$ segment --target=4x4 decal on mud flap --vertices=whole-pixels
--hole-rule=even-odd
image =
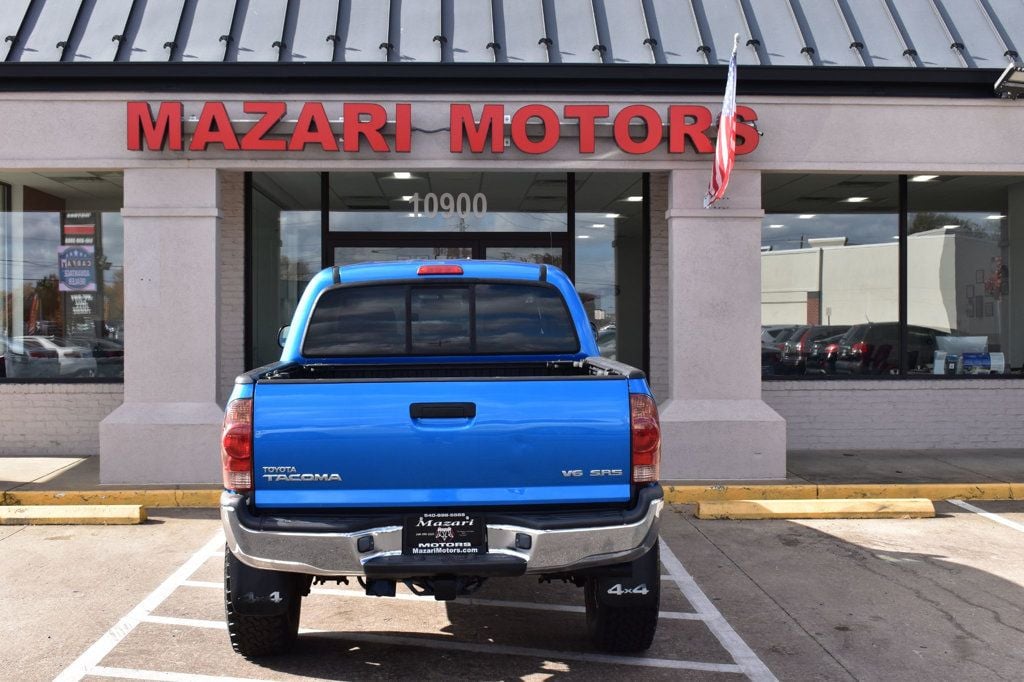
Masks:
[[[634,594],[646,595],[650,592],[645,582],[632,588],[624,587],[621,583],[617,583],[607,590],[607,593],[618,596]]]

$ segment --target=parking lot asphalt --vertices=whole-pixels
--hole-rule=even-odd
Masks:
[[[147,525],[116,527],[21,527],[0,529],[0,680],[82,680],[137,679],[199,682],[247,679],[600,679],[831,679],[1019,679],[1024,666],[1024,564],[1018,560],[1024,541],[1024,502],[974,502],[965,507],[941,502],[935,519],[796,521],[701,521],[688,506],[671,506],[663,522],[662,617],[653,647],[642,656],[620,657],[596,653],[585,638],[581,590],[567,584],[539,584],[536,579],[492,580],[472,598],[443,604],[399,590],[400,599],[367,598],[356,585],[320,585],[304,600],[299,645],[294,654],[252,663],[231,652],[224,624],[222,590],[223,542],[214,510],[157,510]]]

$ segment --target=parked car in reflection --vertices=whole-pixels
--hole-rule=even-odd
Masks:
[[[4,340],[4,365],[5,373],[8,378],[30,379],[41,378],[57,378],[60,373],[60,363],[57,351],[46,347],[31,337],[17,337]]]
[[[761,339],[762,345],[774,346],[781,341],[784,341],[799,325],[770,325],[768,326],[762,326]]]
[[[68,341],[89,349],[96,363],[96,371],[95,376],[102,377],[123,377],[124,371],[124,346],[120,342],[105,338],[74,337]]]
[[[35,346],[54,353],[58,360],[58,376],[62,378],[77,377],[92,377],[96,375],[97,364],[90,348],[76,344],[64,338],[55,336],[19,336],[12,339],[23,344]]]
[[[827,337],[838,335],[848,330],[849,326],[829,326],[808,325],[799,327],[791,333],[784,343],[782,349],[781,366],[786,373],[799,374],[804,373],[808,365],[807,360],[813,343]]]
[[[806,353],[804,372],[810,374],[834,374],[836,370],[836,363],[839,347],[839,342],[847,328],[843,332],[824,338],[816,340],[810,344],[810,349]]]
[[[773,345],[761,343],[761,365],[762,377],[773,376],[780,373],[780,369],[781,351]]]
[[[617,346],[616,341],[617,336],[615,325],[608,325],[598,330],[596,334],[596,339],[601,356],[606,357],[615,358]]]
[[[835,372],[843,374],[891,374],[897,372],[900,364],[898,352],[898,322],[885,322],[854,325],[840,338]],[[937,337],[948,336],[949,332],[913,325],[907,325],[907,365],[910,370],[925,371],[930,369],[937,346]]]

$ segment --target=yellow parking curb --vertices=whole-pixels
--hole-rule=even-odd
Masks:
[[[665,485],[665,499],[668,504],[693,504],[705,501],[746,500],[769,500],[854,499],[922,498],[934,501],[950,499],[1005,500],[1024,499],[1024,483],[985,482],[981,483],[903,483],[869,484],[752,484],[724,485]]]
[[[11,491],[4,494],[3,505],[60,505],[98,505],[127,504],[153,508],[218,508],[221,491],[217,489],[138,489],[132,490],[89,491]]]
[[[876,484],[708,484],[664,485],[666,502],[672,504],[695,504],[703,501],[730,500],[867,499],[894,498],[922,498],[935,501],[948,499],[981,500],[1024,500],[1024,483],[983,482],[979,483],[898,483]],[[215,508],[219,506],[220,489],[128,489],[124,490],[36,491],[11,491],[3,493],[2,504],[7,506],[132,504],[153,508]]]
[[[901,518],[931,518],[935,516],[934,504],[930,499],[850,499],[750,500],[706,501],[698,503],[696,517],[703,519],[759,520],[764,519],[878,519]]]
[[[33,506],[0,506],[0,525],[136,525],[145,522],[147,518],[145,509],[139,505],[54,505],[48,506],[37,505]]]

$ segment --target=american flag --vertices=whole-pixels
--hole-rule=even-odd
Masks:
[[[724,196],[735,161],[736,101],[736,62],[739,34],[735,34],[734,47],[728,68],[728,74],[725,93],[718,128],[713,172],[703,204],[706,209]]]

